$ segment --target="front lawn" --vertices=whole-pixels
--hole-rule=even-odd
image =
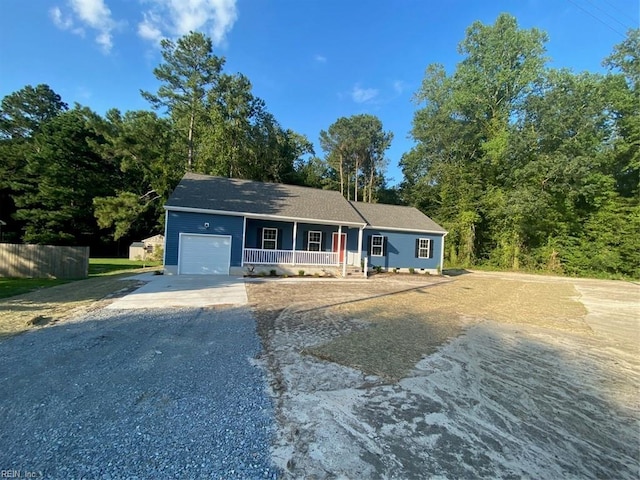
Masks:
[[[5,298],[23,294],[42,288],[50,287],[70,282],[73,280],[53,279],[39,278],[35,279],[31,278],[0,278],[0,298]]]
[[[131,260],[124,258],[90,258],[89,263],[89,277],[98,276],[109,275],[123,272],[128,270],[132,270],[149,267],[155,267],[159,266],[163,263],[159,261],[145,261]]]
[[[134,261],[123,258],[90,258],[89,263],[89,278],[124,273],[128,271],[133,271],[148,267],[158,267],[162,262]],[[27,278],[0,278],[0,298],[7,298],[45,288],[53,287],[59,285],[71,282],[77,280],[69,279]]]

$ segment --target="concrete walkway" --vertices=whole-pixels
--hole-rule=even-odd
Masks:
[[[186,307],[199,308],[216,305],[246,305],[248,301],[244,281],[240,278],[227,276],[207,275],[164,275],[142,274],[126,279],[140,280],[148,283],[127,295],[116,300],[106,308],[113,309],[149,309],[173,307]]]

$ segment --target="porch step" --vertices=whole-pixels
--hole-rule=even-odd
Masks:
[[[346,272],[346,276],[348,277],[357,276],[362,276],[362,269],[358,266],[347,266]],[[342,274],[342,269],[341,272]]]

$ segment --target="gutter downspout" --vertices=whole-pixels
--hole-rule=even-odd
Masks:
[[[164,247],[163,258],[163,273],[166,273],[166,265],[167,247],[166,249],[167,244],[168,218],[168,211],[169,210],[165,209],[165,216],[164,237],[164,242],[163,249]]]
[[[443,274],[444,266],[444,252],[445,238],[448,233],[446,231],[442,237],[441,249],[440,268],[440,272],[441,276]]]

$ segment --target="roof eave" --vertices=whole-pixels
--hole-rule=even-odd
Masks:
[[[444,236],[448,234],[448,232],[444,230],[435,230],[415,228],[410,229],[408,228],[393,227],[385,226],[381,226],[367,225],[367,229],[387,230],[394,231],[406,232],[423,233],[435,234]]]

